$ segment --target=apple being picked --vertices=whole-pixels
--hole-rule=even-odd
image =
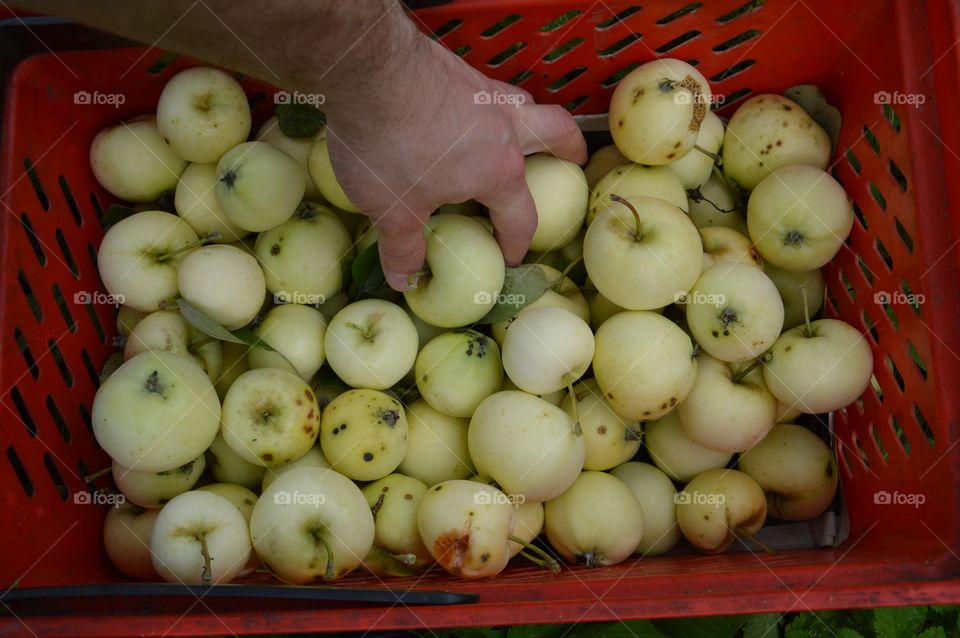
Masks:
[[[707,353],[720,360],[734,362],[745,361],[756,357],[768,349],[776,340],[782,327],[784,314],[783,303],[773,282],[755,265],[744,263],[719,263],[703,273],[686,296],[686,319],[694,338]]]
[[[426,225],[426,267],[429,272],[419,278],[414,289],[404,293],[406,301],[413,313],[431,325],[447,328],[465,326],[481,319],[493,306],[504,283],[505,265],[501,250],[493,235],[475,218],[458,215],[438,215],[430,218]]]
[[[366,299],[349,304],[337,313],[329,323],[324,338],[324,349],[327,361],[337,376],[352,387],[385,390],[400,381],[413,367],[416,360],[419,340],[416,328],[406,312],[400,306],[381,299]]]
[[[215,162],[228,150],[247,139],[251,126],[251,115],[247,98],[242,88],[234,78],[220,70],[207,67],[198,67],[179,72],[166,83],[159,99],[157,109],[157,121],[159,130],[165,141],[178,156],[188,161],[203,163]]]
[[[769,514],[782,520],[796,521],[813,519],[825,511],[832,502],[837,489],[839,476],[836,459],[833,452],[816,434],[805,428],[791,424],[781,424],[775,426],[764,439],[741,455],[738,461],[738,468],[756,480],[766,493]]]
[[[163,579],[175,583],[204,585],[229,582],[246,567],[252,551],[250,534],[246,520],[234,504],[225,498],[212,492],[195,490],[178,495],[163,507],[154,524],[150,541],[154,568]]]
[[[323,412],[320,433],[320,444],[333,469],[355,480],[362,481],[378,480],[394,471],[404,458],[407,447],[408,424],[402,404],[396,399],[380,391],[368,389],[353,389],[334,398]]]
[[[199,366],[189,358],[168,352],[148,351],[135,356],[121,365],[99,388],[94,399],[91,417],[94,435],[102,448],[116,461],[128,468],[144,472],[158,472],[175,469],[197,458],[210,446],[220,426],[221,406],[211,381]]]
[[[320,423],[320,412],[315,396],[307,383],[291,372],[275,368],[260,368],[246,371],[231,385],[223,401],[222,434],[225,441],[236,454],[249,463],[270,467],[286,464],[305,454],[313,445],[318,435]]]
[[[341,578],[359,566],[372,547],[375,539],[375,521],[364,495],[353,481],[332,470],[315,467],[299,467],[278,477],[263,493],[257,501],[250,522],[250,532],[256,552],[264,565],[282,581],[296,585],[308,584],[318,580],[331,581]]]
[[[327,136],[325,134],[317,137],[311,145],[306,164],[308,175],[320,192],[323,198],[338,209],[352,213],[359,213],[360,209],[347,197],[335,175],[329,153]]]
[[[607,401],[620,416],[637,421],[655,420],[672,411],[684,400],[692,388],[697,375],[697,362],[690,337],[672,321],[656,313],[644,311],[625,311],[611,317],[597,330],[593,369],[595,378]]]
[[[757,185],[750,197],[747,209],[747,222],[751,238],[760,254],[770,263],[790,271],[808,271],[817,269],[829,262],[840,249],[852,229],[854,217],[852,206],[842,186],[826,172],[813,166],[795,165],[777,169]]]
[[[536,154],[524,158],[525,178],[537,211],[538,221],[536,230],[531,240],[530,249],[541,252],[555,250],[564,246],[574,239],[582,226],[587,206],[589,191],[583,171],[577,164],[546,154]]]
[[[178,291],[178,268],[189,250],[198,245],[199,241],[197,235],[187,223],[175,215],[161,211],[143,211],[123,219],[111,227],[104,236],[97,254],[98,271],[108,292],[122,299],[123,303],[141,312],[152,312],[159,309],[161,302],[172,301]]]
[[[712,469],[700,474],[687,484],[677,496],[677,520],[684,537],[696,548],[705,554],[719,554],[727,550],[737,538],[750,539],[759,531],[766,519],[767,511],[766,496],[758,483],[746,473],[730,469]]]
[[[625,76],[617,85],[611,98],[609,110],[609,128],[617,147],[625,157],[640,164],[655,165],[667,164],[682,157],[693,149],[702,122],[712,101],[712,95],[708,82],[696,68],[680,60],[664,58],[652,61],[638,67]]]
[[[240,144],[227,151],[219,160],[217,167],[216,200],[221,210],[234,225],[252,232],[262,232],[282,223],[293,215],[305,192],[306,178],[299,164],[284,152],[265,142],[254,141]]]
[[[596,288],[614,304],[633,310],[648,310],[661,308],[674,302],[678,291],[687,291],[693,286],[701,272],[703,250],[700,235],[688,216],[679,208],[659,199],[647,197],[633,197],[626,199],[617,197],[618,204],[605,208],[588,228],[584,240],[583,257],[587,272]]]
[[[97,134],[92,141],[89,154],[91,167],[98,182],[114,196],[132,202],[150,202],[156,200],[160,194],[176,187],[178,179],[187,167],[187,162],[176,155],[164,142],[158,130],[155,116],[147,115],[104,129]]]

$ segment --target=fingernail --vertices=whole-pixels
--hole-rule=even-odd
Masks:
[[[388,283],[391,287],[402,292],[407,291],[411,291],[416,289],[417,279],[412,276],[403,273],[389,272],[384,271],[385,276]]]

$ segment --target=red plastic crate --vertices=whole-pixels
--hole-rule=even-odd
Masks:
[[[485,582],[461,582],[434,568],[421,578],[390,580],[390,587],[480,592],[479,605],[444,607],[381,607],[183,599],[60,600],[40,615],[0,614],[0,634],[170,635],[355,630],[574,621],[930,603],[960,603],[960,516],[958,511],[960,346],[959,217],[950,211],[960,200],[960,125],[951,108],[958,103],[960,7],[946,2],[769,0],[742,5],[742,1],[583,2],[474,0],[455,2],[416,13],[424,28],[491,77],[517,81],[540,101],[568,105],[576,114],[604,113],[614,84],[626,69],[661,55],[694,62],[726,102],[721,112],[728,116],[745,95],[816,83],[845,118],[833,170],[855,202],[857,219],[847,247],[828,268],[827,314],[842,318],[866,332],[874,352],[877,387],[835,418],[844,496],[851,520],[850,537],[839,548],[709,557],[692,555],[634,560],[607,569],[565,568],[559,577],[518,565]],[[138,48],[44,54],[19,64],[8,87],[3,117],[0,236],[4,267],[0,284],[0,403],[5,407],[0,427],[0,480],[4,522],[0,530],[0,587],[31,587],[125,581],[105,557],[100,538],[104,508],[73,504],[72,494],[88,488],[80,477],[109,463],[91,435],[89,409],[114,333],[112,308],[74,303],[77,293],[101,290],[94,256],[103,232],[98,219],[111,199],[94,181],[87,159],[88,145],[99,128],[151,110],[167,78],[193,62],[181,58],[157,71],[162,51]],[[122,106],[74,104],[75,91],[125,94]],[[925,495],[921,507],[875,503],[877,491]],[[924,95],[923,105],[876,103],[876,92]],[[924,295],[921,306],[877,303],[879,292]],[[269,87],[245,80],[248,91],[267,93],[254,111],[259,122],[270,114]],[[382,586],[376,578],[357,573],[346,581],[353,586]]]

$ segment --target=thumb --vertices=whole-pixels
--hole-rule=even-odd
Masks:
[[[422,269],[425,255],[425,240],[422,225],[418,222],[411,225],[399,225],[389,224],[378,226],[378,247],[381,264],[387,281],[391,288],[402,292],[410,289],[408,277]]]

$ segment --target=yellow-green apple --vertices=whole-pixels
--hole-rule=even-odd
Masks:
[[[250,463],[231,449],[221,434],[218,434],[206,452],[207,464],[214,479],[219,482],[239,485],[249,489],[259,491],[266,468],[262,465]]]
[[[590,310],[589,305],[577,286],[569,277],[563,276],[561,272],[553,267],[542,264],[536,264],[536,268],[540,269],[548,281],[555,283],[533,302],[526,305],[519,312],[509,319],[493,323],[491,327],[493,337],[501,347],[511,324],[521,313],[534,308],[549,306],[561,307],[568,310],[586,322],[590,322]]]
[[[783,329],[787,330],[804,323],[805,304],[811,317],[818,313],[823,303],[825,288],[823,274],[819,268],[811,271],[793,271],[785,270],[767,261],[764,270],[776,286],[784,305],[784,322]]]
[[[347,197],[337,179],[329,155],[327,135],[322,135],[313,141],[309,151],[306,166],[308,175],[316,186],[323,198],[337,208],[350,213],[359,213],[360,209]]]
[[[702,472],[710,469],[726,467],[734,454],[710,449],[694,442],[682,427],[678,414],[674,411],[654,422],[646,424],[644,436],[646,447],[655,465],[672,479],[679,482],[687,482]]]
[[[586,221],[591,225],[600,212],[614,203],[610,196],[614,194],[624,197],[651,197],[663,200],[686,212],[688,205],[687,194],[678,177],[665,167],[627,163],[613,169],[598,182],[591,192],[589,200]]]
[[[715,163],[715,157],[719,154],[724,135],[724,128],[723,123],[718,116],[708,109],[705,114],[696,138],[696,147],[682,157],[671,162],[665,166],[678,177],[685,189],[697,188],[702,185],[711,177]]]
[[[180,265],[177,275],[178,286],[184,299],[231,331],[244,326],[253,320],[263,304],[266,289],[263,271],[254,257],[231,245],[212,245],[195,249],[189,253]]]
[[[745,473],[730,469],[711,469],[700,474],[688,483],[682,491],[677,494],[677,520],[684,537],[696,548],[705,554],[719,554],[727,550],[737,538],[752,538],[762,527],[767,515],[767,503],[763,490],[755,480]]]
[[[406,406],[406,416],[408,424],[408,437],[406,454],[397,469],[403,474],[420,480],[429,486],[449,480],[469,478],[475,470],[469,454],[467,434],[470,419],[449,416],[434,409],[429,403],[421,399]]]
[[[309,381],[325,362],[324,343],[326,323],[321,313],[312,307],[296,304],[282,304],[271,309],[253,332],[276,351],[275,352],[260,348],[252,348],[248,355],[249,368],[273,367],[286,370],[299,375],[303,380]]]
[[[372,389],[355,389],[346,392],[333,399],[324,411],[321,422],[320,444],[333,469],[357,481],[370,481],[379,479],[394,471],[404,458],[407,447],[408,424],[402,404],[390,395]]]
[[[313,467],[325,469],[332,469],[321,448],[318,441],[313,447],[308,450],[305,454],[289,463],[283,465],[266,468],[262,478],[261,488],[261,492],[266,491],[269,486],[280,476],[299,467]]]
[[[677,492],[670,478],[661,470],[651,464],[639,462],[628,462],[613,468],[610,473],[628,486],[640,504],[643,514],[643,535],[634,552],[644,556],[655,556],[670,550],[679,542],[681,535],[677,522],[675,497]]]
[[[310,149],[314,141],[326,135],[325,127],[321,128],[315,136],[302,138],[293,138],[285,135],[278,124],[276,115],[265,121],[255,136],[256,140],[266,142],[288,154],[303,168],[306,180],[306,185],[304,197],[309,200],[314,201],[322,197],[319,190],[307,171],[307,163]]]
[[[639,423],[625,418],[616,413],[604,397],[595,379],[587,379],[573,386],[573,393],[566,396],[560,406],[580,425],[585,443],[584,470],[608,470],[631,459],[640,448],[642,439],[642,430]]]
[[[726,227],[715,226],[700,229],[704,250],[702,272],[719,263],[743,263],[764,270],[764,262],[752,244],[749,238],[738,231]]]
[[[418,526],[418,508],[429,487],[419,480],[400,474],[392,474],[364,486],[362,492],[372,512],[375,523],[374,547],[384,551],[374,553],[375,561],[365,561],[364,565],[374,573],[386,576],[396,572],[407,573],[420,570],[432,561],[432,557],[420,537]]]
[[[547,394],[569,386],[583,375],[590,365],[594,355],[594,336],[588,324],[582,319],[564,308],[547,306],[521,312],[512,324],[504,339],[502,360],[505,372],[515,384],[523,390],[532,394]]]
[[[111,506],[103,525],[103,540],[106,553],[115,567],[128,576],[142,580],[156,580],[159,576],[153,566],[149,544],[153,526],[160,511],[159,509],[143,509],[125,501]]]
[[[417,355],[414,369],[417,387],[423,400],[436,410],[452,417],[469,418],[482,400],[499,390],[503,382],[503,370],[499,348],[493,339],[473,330],[446,332],[430,340]]]
[[[615,145],[610,144],[595,151],[590,157],[584,171],[588,186],[592,190],[600,180],[612,170],[617,167],[627,163],[628,161],[620,152]]]
[[[95,136],[90,146],[89,159],[94,176],[101,185],[114,196],[130,202],[150,202],[156,200],[162,192],[177,188],[177,181],[187,167],[187,162],[176,155],[164,142],[158,130],[156,119],[153,115],[147,115],[103,129]]]
[[[571,242],[576,236],[583,223],[586,212],[589,189],[582,169],[575,163],[546,154],[535,154],[525,158],[525,179],[537,211],[538,221],[536,230],[531,240],[530,249],[541,252],[555,250]]]
[[[234,225],[252,232],[261,232],[279,225],[287,220],[293,215],[304,195],[306,177],[297,162],[284,152],[265,142],[254,141],[240,144],[227,151],[220,159],[217,165],[217,181],[214,189],[216,200],[221,210]]]
[[[159,508],[174,497],[191,489],[198,481],[206,466],[205,456],[202,454],[195,459],[177,468],[159,472],[145,472],[132,470],[123,466],[116,461],[112,461],[112,475],[117,486],[126,498],[138,506],[149,508]]]

